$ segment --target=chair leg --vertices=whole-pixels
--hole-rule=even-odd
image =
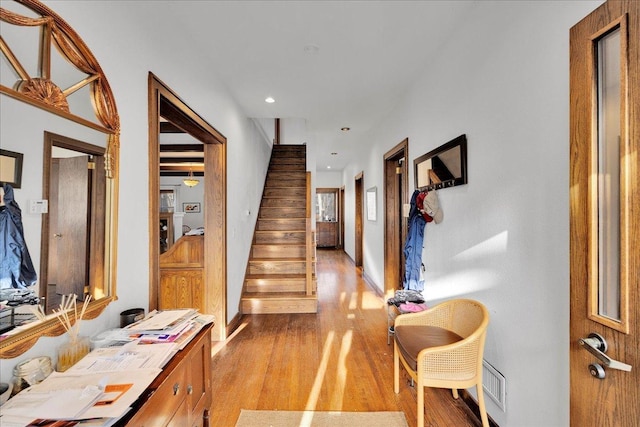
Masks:
[[[480,383],[476,385],[476,386],[478,398],[479,408],[481,416],[482,424],[483,427],[489,427],[488,416],[486,410],[484,396],[482,383]]]
[[[394,339],[394,391],[397,395],[399,392],[399,357],[397,345]]]
[[[424,404],[424,387],[419,380],[417,386],[417,427],[424,427],[424,413],[425,409]]]
[[[452,390],[452,394],[454,399],[458,399],[459,397],[458,389],[457,388],[453,388]]]

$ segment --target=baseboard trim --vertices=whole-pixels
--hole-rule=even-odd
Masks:
[[[475,417],[478,421],[478,425],[481,425],[481,417],[478,403],[472,395],[466,390],[459,390],[459,394],[460,398],[465,405],[467,410],[471,416]],[[489,426],[492,427],[499,427],[499,426],[488,414]]]
[[[362,275],[363,279],[371,289],[371,290],[375,292],[376,295],[381,298],[385,298],[383,293],[375,283],[372,278],[368,275],[366,271],[362,270]]]
[[[241,312],[238,312],[231,320],[227,326],[226,327],[226,337],[229,337],[241,324],[242,316],[243,316]]]

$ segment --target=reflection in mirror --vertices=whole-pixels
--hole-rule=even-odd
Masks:
[[[82,299],[91,294],[92,300],[83,318],[92,320],[115,298],[115,264],[117,221],[117,197],[119,141],[119,117],[109,84],[98,62],[79,36],[61,17],[37,0],[3,1],[0,9],[1,33],[0,88],[1,140],[4,148],[23,154],[22,184],[15,197],[22,205],[25,237],[35,266],[40,266],[37,287],[38,297],[53,297],[48,307],[55,306],[55,295],[74,292]],[[0,358],[13,358],[27,351],[42,336],[59,336],[65,331],[53,315],[44,320],[16,328],[0,336]],[[76,231],[81,233],[73,238],[80,251],[73,255],[58,247],[51,234],[61,234],[63,238]],[[71,149],[77,153],[72,156],[83,165],[74,171],[61,165],[68,154],[57,156],[55,146]],[[54,185],[52,181],[67,182],[69,174],[74,175],[83,194],[81,198],[67,199],[70,186]],[[77,139],[69,145],[53,143],[41,145],[46,131]],[[77,230],[50,233],[49,227],[56,228],[69,219]],[[49,213],[44,210],[33,209],[51,202]],[[62,275],[78,265],[72,277]],[[57,167],[55,175],[49,173]]]
[[[466,135],[462,135],[414,160],[415,172],[416,188],[422,190],[429,190],[445,188],[460,185],[467,183],[467,162]]]
[[[90,295],[94,300],[103,297],[109,292],[105,289],[104,275],[105,217],[96,213],[104,212],[106,204],[107,184],[104,165],[104,148],[45,131],[44,172],[43,196],[48,202],[48,213],[43,216],[43,237],[41,247],[41,263],[40,294],[45,296],[47,313],[59,306],[63,295],[75,294],[80,302]]]

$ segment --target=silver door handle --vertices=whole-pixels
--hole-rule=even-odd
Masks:
[[[606,366],[610,368],[629,372],[632,368],[631,365],[612,359],[603,352],[607,352],[607,344],[604,338],[600,334],[592,333],[586,338],[579,338],[578,343],[602,362]]]

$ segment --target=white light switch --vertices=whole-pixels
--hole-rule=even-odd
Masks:
[[[41,214],[48,213],[48,200],[42,199],[44,200],[30,200],[29,203],[29,212],[33,214]]]

